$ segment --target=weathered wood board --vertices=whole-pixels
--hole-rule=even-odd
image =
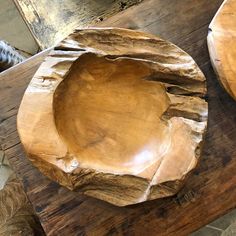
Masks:
[[[213,19],[209,27],[208,40],[208,46],[212,64],[215,70],[222,85],[231,96],[236,100],[236,17],[235,13],[236,9],[236,0],[225,0]]]
[[[82,195],[71,192],[44,177],[26,158],[19,141],[16,129],[16,114],[25,89],[47,53],[39,55],[1,74],[0,79],[0,143],[10,161],[18,175],[22,180],[26,191],[39,217],[47,235],[163,235],[186,235],[224,214],[231,209],[236,207],[236,150],[235,146],[236,134],[236,107],[235,102],[221,87],[218,82],[211,66],[207,48],[206,39],[209,23],[223,0],[213,0],[209,2],[202,0],[161,1],[153,0],[148,0],[139,5],[109,19],[107,25],[138,28],[153,33],[170,40],[188,52],[196,61],[205,74],[208,88],[207,98],[209,106],[209,120],[205,146],[202,159],[192,178],[188,180],[185,187],[177,196],[161,200],[156,200],[128,207],[116,207],[104,202]]]
[[[72,0],[39,0],[14,0],[15,3],[37,42],[42,49],[44,49],[52,46],[63,39],[77,27],[85,27],[93,23],[105,20],[107,18],[119,12],[124,10],[133,5],[137,4],[143,0]]]

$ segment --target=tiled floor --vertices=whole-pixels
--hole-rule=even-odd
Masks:
[[[21,50],[28,52],[29,54],[33,54],[37,53],[38,49],[38,46],[31,34],[28,28],[23,20],[14,3],[13,0],[0,0],[0,39],[7,41],[13,46]]]
[[[31,54],[37,53],[38,47],[25,23],[22,19],[15,6],[12,0],[0,0],[0,39],[3,39],[7,41],[13,46],[25,51]],[[196,232],[191,234],[191,236],[217,236],[221,235],[224,230],[232,223],[236,221],[236,210],[233,210],[228,214],[220,218],[208,225],[202,228]],[[6,166],[0,166],[0,190],[3,186],[8,177],[12,172],[10,168]],[[3,153],[0,149],[0,163],[3,157]],[[7,160],[5,160],[4,163],[7,164]]]
[[[232,223],[236,222],[236,209],[234,210],[233,210],[227,214],[225,216],[221,217],[208,225],[204,227],[192,234],[190,235],[193,236],[215,236],[222,235],[222,234]],[[228,235],[231,236],[236,236],[236,234]]]
[[[4,153],[1,149],[0,151],[0,191],[4,186],[6,181],[13,171],[12,170],[8,164],[9,164],[6,158],[4,160]]]

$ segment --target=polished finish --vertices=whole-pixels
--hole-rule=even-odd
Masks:
[[[225,0],[221,7],[219,9],[212,21],[209,27],[208,42],[208,46],[212,64],[219,79],[221,83],[228,93],[236,100],[236,22],[236,17],[235,13],[236,9],[236,0]]]
[[[30,83],[23,98],[18,115],[18,131],[23,145],[30,160],[47,176],[72,190],[79,190],[88,195],[122,206],[173,195],[179,190],[188,174],[195,168],[200,157],[204,132],[206,131],[208,108],[204,98],[206,89],[204,76],[196,64],[190,56],[176,46],[157,37],[141,32],[117,28],[92,28],[81,30],[77,30],[56,46],[42,64]],[[127,194],[122,194],[125,187]],[[171,182],[172,188],[167,188]]]
[[[207,48],[206,39],[209,24],[223,0],[214,0],[206,2],[205,0],[182,0],[178,1],[168,0],[147,0],[139,5],[129,9],[109,19],[107,25],[112,26],[122,26],[144,30],[170,40],[190,54],[198,64],[207,78],[207,99],[209,106],[208,129],[201,159],[198,166],[186,183],[183,189],[175,196],[164,199],[159,199],[126,207],[117,207],[102,201],[68,190],[45,177],[30,162],[23,151],[16,130],[16,116],[21,99],[28,84],[45,57],[46,52],[35,57],[5,72],[0,75],[0,143],[10,161],[18,175],[22,179],[26,192],[36,211],[47,235],[144,235],[185,236],[228,212],[236,206],[236,190],[235,186],[236,180],[236,151],[235,147],[236,133],[235,121],[236,117],[236,107],[235,102],[220,86],[212,69]]]

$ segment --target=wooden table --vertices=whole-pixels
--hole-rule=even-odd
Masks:
[[[58,2],[58,0],[39,0],[13,0],[30,30],[32,34],[41,49],[44,49],[53,46],[55,43],[60,41],[73,31],[75,27],[86,27],[89,23],[102,21],[107,18],[119,12],[124,10],[133,5],[138,4],[141,0],[80,0],[65,0]]]
[[[113,26],[121,26],[148,31],[170,40],[178,45],[191,54],[203,71],[207,79],[209,110],[209,124],[202,159],[198,167],[189,180],[184,188],[177,196],[161,200],[152,201],[137,205],[121,208],[109,204],[68,190],[49,180],[40,173],[27,159],[20,144],[16,129],[16,115],[22,96],[27,85],[47,53],[44,52],[5,72],[0,75],[0,143],[15,170],[22,181],[26,192],[33,205],[47,235],[179,235],[186,235],[233,209],[236,205],[236,104],[220,86],[212,69],[209,59],[206,42],[207,31],[208,25],[223,0],[213,0],[209,1],[203,0],[147,0],[136,6],[132,7],[102,23],[102,25]]]

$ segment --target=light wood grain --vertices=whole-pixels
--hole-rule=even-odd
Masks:
[[[54,48],[36,73],[25,93],[18,114],[18,130],[21,140],[30,159],[41,171],[52,179],[73,190],[81,190],[86,194],[121,206],[173,195],[178,191],[186,177],[196,166],[200,155],[203,137],[207,123],[207,104],[202,98],[205,94],[205,78],[191,57],[174,45],[154,36],[140,32],[116,28],[91,28],[82,30],[77,30]],[[172,190],[165,187],[168,182],[173,182]],[[127,193],[122,194],[125,188]]]
[[[236,17],[235,13],[236,9],[236,0],[225,0],[224,2],[216,14],[209,27],[208,42],[208,46],[212,64],[216,72],[221,83],[228,93],[236,100],[236,59],[235,61],[236,55]]]

